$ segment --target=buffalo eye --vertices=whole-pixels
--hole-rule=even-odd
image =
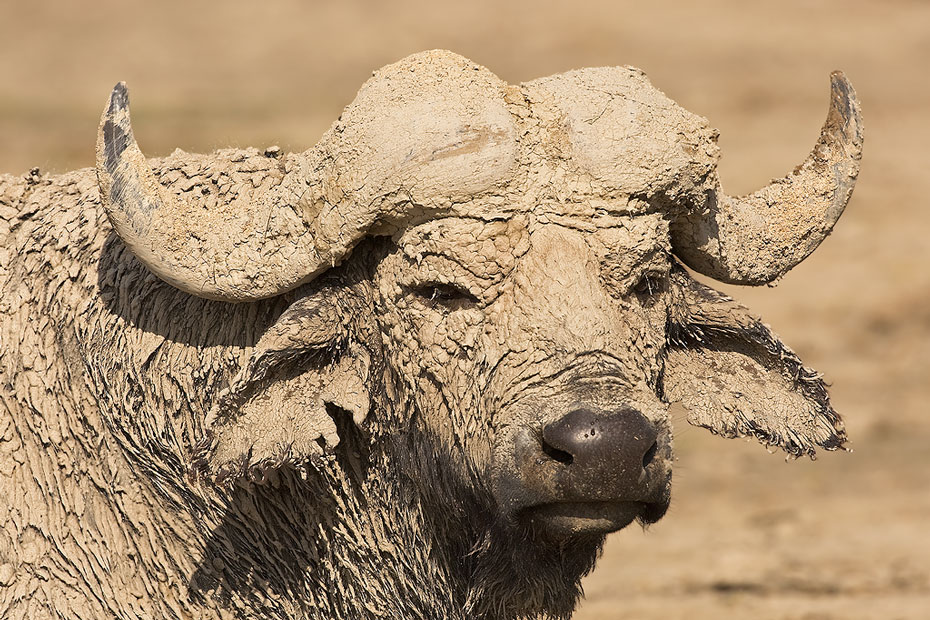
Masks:
[[[462,287],[453,284],[434,282],[421,285],[413,289],[413,293],[430,306],[440,305],[451,310],[455,310],[473,307],[478,304],[479,299]]]
[[[642,297],[649,297],[657,294],[661,292],[665,289],[665,279],[664,274],[653,272],[646,272],[633,287],[636,294]]]

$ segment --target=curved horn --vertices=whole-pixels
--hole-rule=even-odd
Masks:
[[[315,148],[285,158],[283,178],[271,189],[248,191],[233,200],[206,208],[157,178],[136,143],[130,124],[128,93],[124,83],[116,84],[102,117],[97,140],[97,173],[102,203],[117,234],[137,258],[157,276],[176,287],[197,296],[232,302],[257,300],[287,292],[341,261],[374,226],[383,234],[402,226],[413,216],[424,218],[447,212],[507,180],[516,159],[516,131],[504,99],[505,85],[486,69],[450,52],[436,51],[413,55],[376,73]],[[236,167],[216,154],[206,161],[215,167]]]
[[[860,107],[852,87],[842,72],[831,73],[831,100],[830,109],[819,140],[806,160],[790,174],[747,196],[735,198],[725,195],[718,186],[708,193],[703,210],[680,217],[672,224],[672,244],[674,253],[693,269],[717,280],[734,284],[757,285],[770,282],[786,273],[810,254],[831,231],[851,196],[858,172],[863,140]]]
[[[212,212],[192,209],[159,182],[134,139],[130,121],[128,92],[125,83],[121,82],[114,87],[100,124],[97,145],[97,173],[102,203],[117,234],[137,258],[158,277],[179,289],[201,297],[226,301],[248,301],[276,295],[298,285],[334,257],[315,253],[303,237],[312,231],[309,222],[295,211],[300,205],[284,204],[253,194],[235,204],[224,205]],[[295,233],[285,240],[279,235],[255,235],[253,222],[288,222]],[[278,224],[273,232],[281,232]]]

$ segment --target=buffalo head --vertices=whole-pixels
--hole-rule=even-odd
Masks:
[[[800,262],[828,235],[852,192],[862,143],[858,103],[844,76],[833,74],[829,115],[812,154],[790,174],[745,197],[730,197],[719,187],[715,129],[670,101],[635,68],[587,68],[512,87],[470,61],[443,51],[415,55],[376,73],[316,147],[282,157],[275,182],[240,193],[240,198],[207,211],[193,197],[159,184],[131,135],[126,86],[115,87],[100,127],[97,168],[103,202],[118,236],[154,274],[192,295],[243,303],[296,291],[296,299],[258,343],[244,367],[210,415],[200,464],[220,479],[259,475],[274,466],[323,458],[340,441],[334,410],[347,411],[373,442],[424,436],[441,456],[417,467],[448,467],[509,527],[528,528],[554,538],[603,534],[638,520],[655,522],[668,506],[672,456],[668,403],[683,401],[691,422],[727,436],[755,436],[794,455],[841,447],[846,436],[818,377],[742,306],[691,278],[684,266],[720,281],[753,285],[771,282]]]

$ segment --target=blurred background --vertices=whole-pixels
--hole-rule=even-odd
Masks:
[[[658,89],[721,129],[721,176],[729,193],[747,193],[800,164],[814,143],[827,110],[829,71],[843,68],[859,93],[865,120],[865,154],[855,195],[832,236],[774,289],[723,288],[761,315],[808,364],[826,373],[837,410],[845,416],[854,451],[789,462],[754,443],[717,438],[684,423],[684,412],[676,411],[678,461],[672,510],[646,533],[635,527],[611,536],[599,568],[586,580],[586,597],[577,619],[720,618],[930,618],[930,337],[930,154],[930,3],[917,1],[623,2],[617,0],[418,2],[273,0],[220,2],[101,0],[87,3],[1,0],[0,9],[0,172],[23,174],[33,167],[58,172],[92,165],[97,120],[111,88],[120,79],[131,86],[135,134],[147,156],[163,156],[178,148],[199,153],[233,145],[303,150],[314,144],[374,69],[426,48],[448,48],[486,66],[511,84],[584,66],[631,64],[644,69]]]

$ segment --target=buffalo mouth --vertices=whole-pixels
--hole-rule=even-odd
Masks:
[[[656,502],[612,500],[608,501],[564,501],[540,504],[524,508],[520,516],[523,521],[535,529],[539,529],[560,536],[572,536],[598,534],[603,535],[622,529],[637,520],[646,525],[658,521],[668,509],[669,500],[665,498]]]

